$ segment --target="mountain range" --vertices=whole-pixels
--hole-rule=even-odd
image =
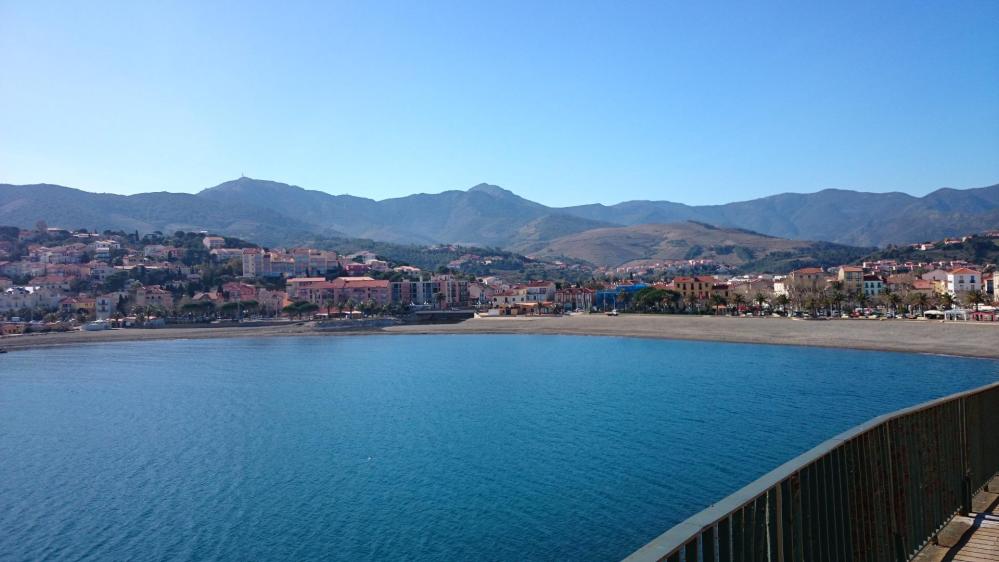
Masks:
[[[351,237],[409,244],[451,243],[498,247],[535,255],[555,255],[571,250],[567,256],[607,265],[666,256],[677,234],[661,226],[691,221],[787,239],[824,241],[857,246],[881,246],[936,239],[999,227],[999,185],[972,189],[941,189],[920,198],[902,193],[872,193],[832,189],[807,194],[789,193],[722,205],[694,206],[665,201],[630,201],[612,205],[599,204],[551,208],[494,185],[480,184],[469,189],[380,200],[328,193],[275,182],[242,177],[192,194],[162,192],[131,195],[98,194],[51,184],[23,185],[0,184],[0,223],[30,228],[39,220],[66,227],[141,231],[208,230],[273,245],[302,244],[319,237]],[[630,236],[646,243],[617,246],[623,254],[612,256],[610,240]],[[686,226],[685,235],[705,235],[705,231]],[[719,246],[689,240],[691,246]]]

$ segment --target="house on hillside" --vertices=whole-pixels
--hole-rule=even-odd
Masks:
[[[207,250],[211,250],[223,248],[225,247],[225,240],[223,237],[215,236],[205,236],[202,241],[202,243]]]

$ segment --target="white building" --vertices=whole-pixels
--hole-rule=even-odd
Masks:
[[[108,320],[114,313],[116,311],[120,296],[120,293],[109,293],[95,298],[95,314],[97,320]]]
[[[878,275],[863,275],[863,289],[864,295],[870,297],[879,295],[884,292],[884,286],[883,281]]]
[[[202,242],[206,249],[211,250],[216,249],[223,248],[225,244],[225,241],[223,237],[213,236],[205,236]]]
[[[556,287],[554,282],[548,281],[533,281],[523,285],[519,286],[515,288],[516,291],[523,294],[525,302],[552,302],[554,298]]]
[[[27,286],[12,287],[0,293],[0,312],[14,311],[23,308],[31,309],[42,308],[55,308],[63,296],[48,289]]]
[[[946,291],[952,295],[956,296],[961,293],[976,291],[980,290],[982,286],[981,272],[968,268],[958,268],[947,273],[946,280]]]
[[[787,276],[775,276],[773,279],[773,292],[775,296],[781,296],[779,295],[789,296],[789,293],[787,283]]]

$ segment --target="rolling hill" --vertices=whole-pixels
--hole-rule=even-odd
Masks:
[[[722,228],[699,222],[688,221],[668,224],[648,224],[625,227],[600,228],[558,238],[531,252],[533,256],[544,258],[562,257],[585,261],[600,266],[644,265],[667,260],[708,259],[737,268],[755,268],[763,270],[787,270],[788,266],[801,267],[808,265],[827,266],[851,261],[870,252],[872,248],[861,248],[825,242],[814,242],[784,239],[765,235],[742,229]]]

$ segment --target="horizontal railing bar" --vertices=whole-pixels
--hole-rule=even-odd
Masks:
[[[682,548],[685,543],[722,519],[727,517],[764,495],[771,489],[794,474],[825,456],[843,444],[893,420],[924,411],[943,404],[977,395],[999,388],[999,381],[973,389],[960,392],[878,416],[843,432],[823,442],[804,453],[786,462],[730,495],[692,516],[663,533],[626,558],[624,562],[659,562],[674,552]]]

